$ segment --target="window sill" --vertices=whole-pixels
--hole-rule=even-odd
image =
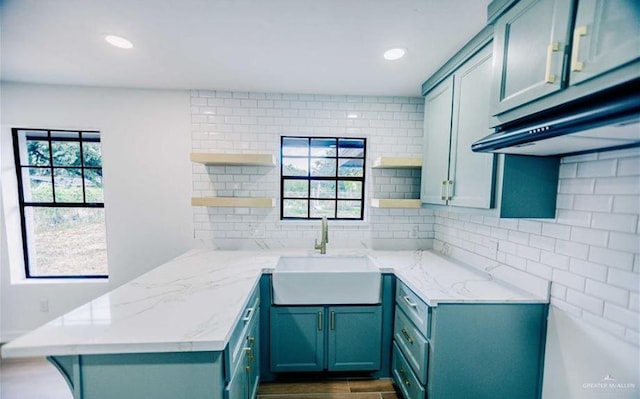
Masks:
[[[75,284],[109,284],[109,278],[87,278],[75,277],[73,278],[23,278],[17,279],[11,282],[11,285],[52,285]]]
[[[360,220],[349,221],[345,220],[328,220],[329,228],[333,226],[338,227],[356,227],[360,228],[365,227],[369,227],[370,223],[366,221]],[[320,219],[311,219],[309,220],[280,220],[278,221],[280,225],[295,226],[311,226],[320,225],[321,221]]]

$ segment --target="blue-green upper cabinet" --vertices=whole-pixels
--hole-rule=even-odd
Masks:
[[[489,208],[493,207],[494,155],[486,153],[472,153],[471,144],[489,133],[489,104],[492,58],[491,45],[486,45],[464,61],[451,75],[430,90],[425,96],[424,137],[421,199],[423,203],[480,208]]]
[[[575,85],[640,58],[640,0],[579,0],[573,34],[573,41],[571,54],[570,85]]]
[[[497,20],[494,26],[494,62],[492,100],[492,115],[496,115],[563,89],[563,65],[570,35],[570,21],[572,0],[524,0],[517,3]]]

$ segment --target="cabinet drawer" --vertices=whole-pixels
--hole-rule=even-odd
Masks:
[[[393,347],[392,370],[394,380],[402,392],[405,399],[425,399],[425,390],[412,371],[402,353],[394,341]]]
[[[430,337],[429,327],[430,313],[430,307],[423,301],[401,281],[398,281],[396,292],[396,302],[400,308],[404,311],[407,316],[420,332],[423,335],[428,338]]]
[[[250,328],[259,321],[259,307],[260,301],[259,294],[259,290],[256,288],[252,293],[250,298],[241,315],[239,320],[234,329],[228,344],[225,350],[225,381],[230,381],[232,371],[236,363],[243,352],[243,348],[247,345],[246,341],[246,337]]]
[[[428,341],[421,335],[413,324],[409,320],[402,310],[396,308],[394,328],[394,339],[403,352],[408,362],[411,366],[422,383],[426,383],[428,359]]]

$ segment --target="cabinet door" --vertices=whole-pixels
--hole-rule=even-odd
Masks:
[[[572,2],[568,0],[522,0],[496,21],[494,33],[494,48],[495,66],[493,80],[493,115],[499,114],[562,89],[563,64],[565,52],[567,48]]]
[[[380,369],[382,322],[382,306],[351,306],[349,307],[329,307],[328,312],[329,321],[328,344],[328,371],[355,371],[376,370]]]
[[[453,97],[453,76],[438,85],[427,94],[425,98],[423,163],[421,181],[421,199],[423,203],[440,204],[446,204],[445,187],[448,177],[449,154]]]
[[[234,371],[231,378],[224,391],[224,399],[246,399],[248,392],[248,362],[249,360],[246,351],[243,350],[241,355],[238,360]]]
[[[250,399],[257,397],[257,390],[259,385],[260,373],[260,348],[259,343],[260,335],[259,337],[260,328],[258,320],[257,318],[253,320],[246,338],[247,358],[248,367],[247,372],[247,389],[248,387],[247,397]],[[259,315],[259,308],[257,312]]]
[[[319,306],[311,307],[275,307],[271,307],[271,332],[270,337],[271,349],[270,363],[272,372],[307,371],[321,371],[324,366],[324,307]]]
[[[616,68],[640,57],[640,2],[636,0],[580,0],[578,4],[575,27],[574,26],[571,60],[570,84],[574,85]]]
[[[450,181],[447,188],[450,205],[481,208],[491,208],[493,204],[494,156],[489,153],[475,153],[471,151],[471,144],[481,138],[489,134],[489,103],[491,86],[491,49],[488,45],[465,63],[454,75],[454,96],[449,177]]]

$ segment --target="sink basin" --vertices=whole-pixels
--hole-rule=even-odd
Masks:
[[[381,274],[378,267],[365,256],[302,256],[298,257],[281,257],[272,275],[273,293],[273,303],[279,305],[310,305],[333,304],[375,304],[380,303],[381,283]]]

